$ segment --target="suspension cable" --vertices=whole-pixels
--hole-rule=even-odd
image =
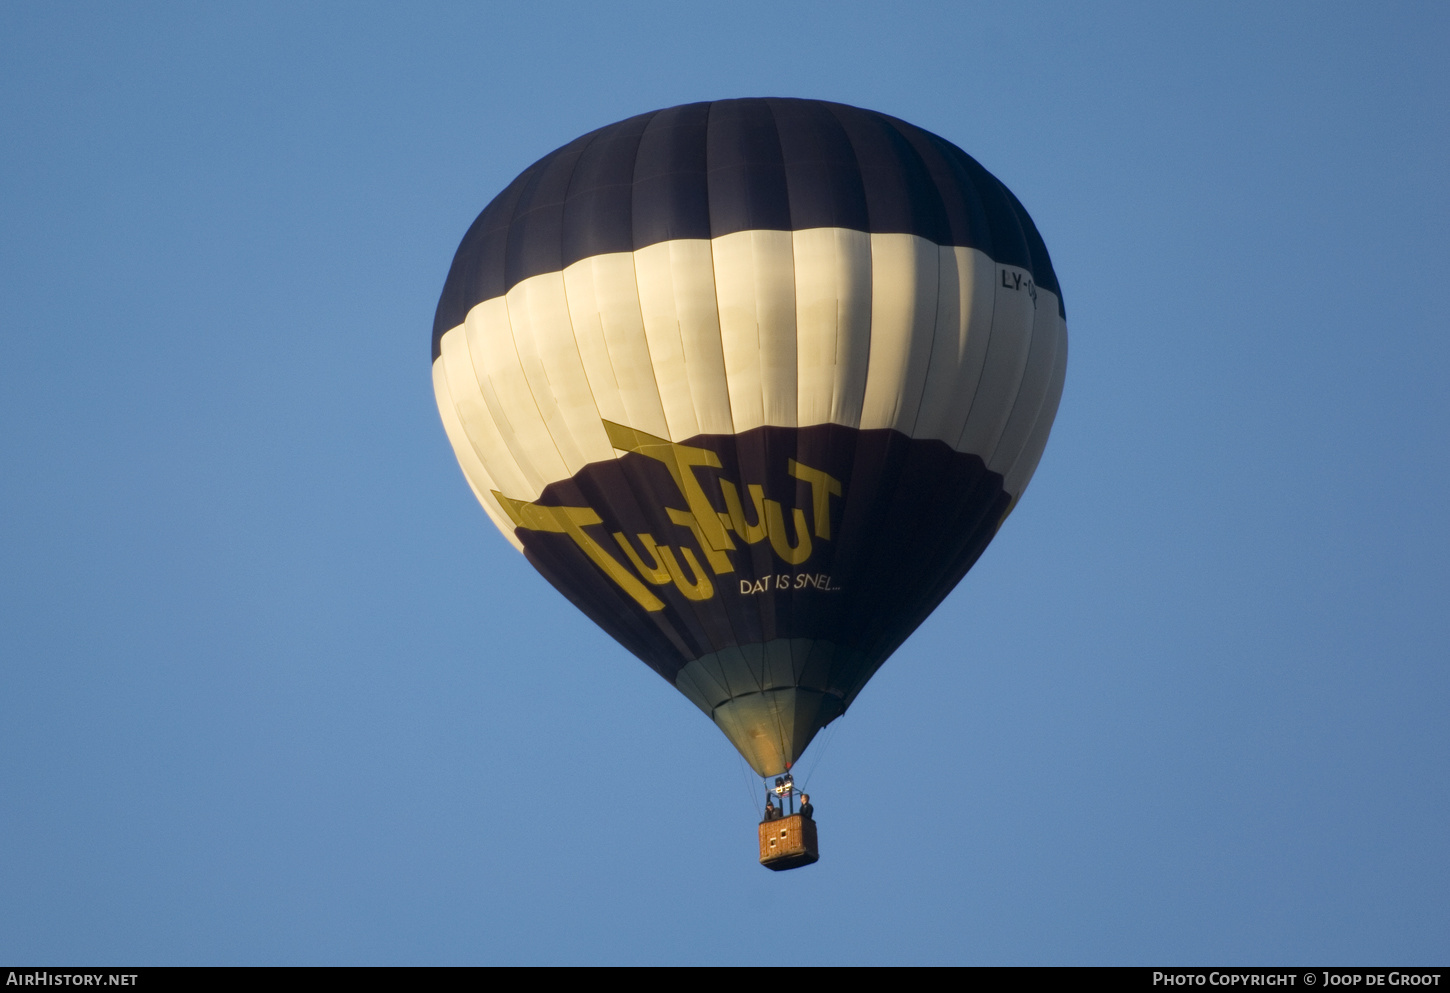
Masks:
[[[757,787],[753,782],[754,774],[742,757],[737,754],[741,769],[744,776],[750,808],[758,815],[759,813]]]
[[[835,734],[839,727],[839,723],[833,722],[827,729],[827,733],[813,759],[811,767],[802,781],[800,789],[801,793],[807,793],[810,779],[819,765],[821,760],[834,738]]]

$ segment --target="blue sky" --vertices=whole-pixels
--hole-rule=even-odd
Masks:
[[[0,960],[31,963],[1255,963],[1444,964],[1450,949],[1449,445],[1450,347],[1438,298],[1450,275],[1450,14],[1439,4],[941,4],[569,5],[0,6],[0,699]],[[686,699],[575,613],[495,532],[463,482],[433,407],[427,346],[434,306],[456,244],[477,212],[526,165],[580,133],[641,111],[698,99],[756,95],[815,96],[889,112],[948,137],[1009,184],[1038,222],[1064,290],[1072,352],[1058,423],[1031,489],[977,567],[803,759],[821,826],[822,862],[784,875],[755,865],[755,798],[735,751]]]

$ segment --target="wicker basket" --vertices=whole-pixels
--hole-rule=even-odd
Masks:
[[[798,813],[759,823],[760,863],[768,868],[779,871],[811,864],[819,859],[816,823]]]

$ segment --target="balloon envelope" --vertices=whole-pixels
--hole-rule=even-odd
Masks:
[[[441,417],[466,478],[499,529],[560,592],[710,716],[762,777],[782,773],[974,564],[1026,486],[1044,448],[1062,390],[1068,344],[1060,291],[1042,240],[1015,196],[966,154],[942,138],[886,115],[817,100],[753,99],[684,105],[631,118],[584,135],[529,167],[480,214],[459,246],[436,313],[432,376]]]

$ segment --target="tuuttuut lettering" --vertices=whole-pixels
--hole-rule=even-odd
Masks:
[[[550,506],[514,499],[492,492],[516,529],[566,535],[607,577],[648,612],[663,610],[665,603],[649,588],[672,585],[689,601],[711,600],[717,593],[716,577],[736,572],[730,553],[740,551],[737,540],[747,546],[766,541],[776,557],[791,566],[806,564],[819,541],[832,540],[832,498],[844,498],[843,484],[827,473],[788,458],[787,473],[810,486],[810,507],[789,507],[767,497],[763,485],[746,483],[743,496],[736,481],[717,479],[724,511],[717,510],[695,470],[723,468],[718,454],[707,449],[678,444],[623,425],[603,421],[612,446],[660,462],[668,472],[685,507],[663,507],[672,524],[687,531],[694,545],[683,543],[681,535],[667,535],[662,542],[653,534],[612,532],[604,542],[586,530],[605,523],[599,513],[589,506]],[[840,590],[826,573],[789,573],[739,580],[739,595],[752,595],[777,590]]]

